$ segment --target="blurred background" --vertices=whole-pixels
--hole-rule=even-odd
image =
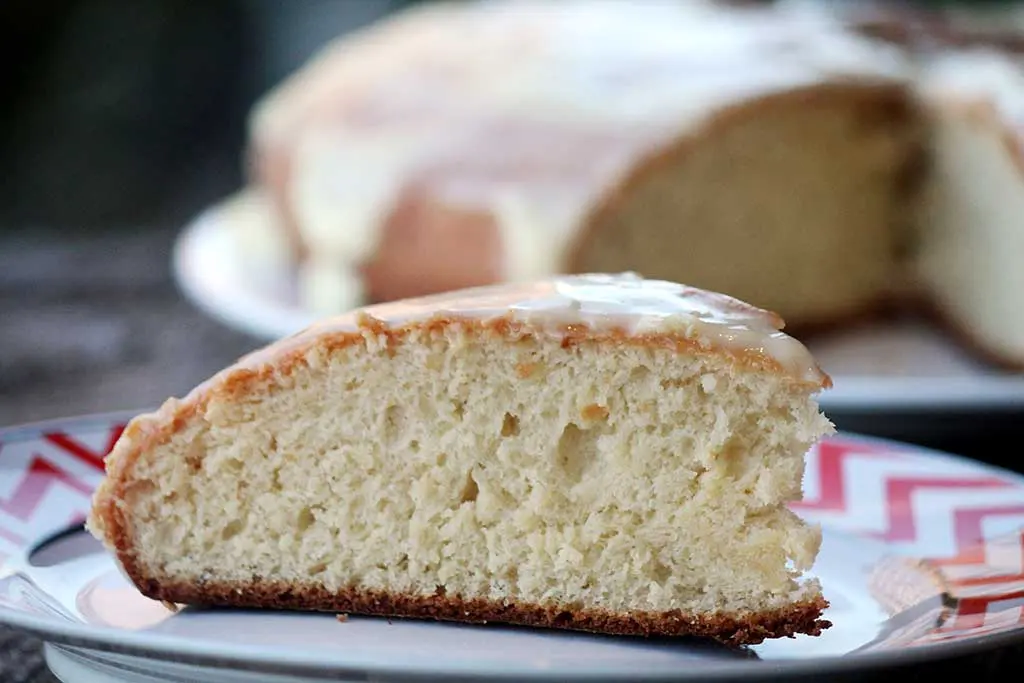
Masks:
[[[4,54],[1,147],[4,181],[0,186],[0,225],[6,233],[48,225],[93,231],[189,217],[194,210],[237,188],[241,182],[245,118],[252,101],[304,62],[325,41],[411,3],[398,0],[222,0],[197,4],[167,0],[54,0],[43,3],[12,0],[0,4],[0,29]]]
[[[176,236],[197,213],[238,189],[245,181],[243,162],[247,113],[255,100],[292,72],[328,40],[412,4],[398,0],[220,0],[200,3],[171,0],[6,0],[0,4],[0,48],[3,52],[0,154],[0,425],[85,413],[147,407],[185,391],[217,369],[264,342],[205,316],[183,297],[170,274],[170,255]],[[966,417],[991,432],[1007,422],[1006,415]],[[924,7],[1008,5],[1012,2],[911,2]],[[873,422],[853,419],[839,425],[872,432]],[[963,452],[970,444],[940,442]],[[936,438],[956,420],[936,426]]]

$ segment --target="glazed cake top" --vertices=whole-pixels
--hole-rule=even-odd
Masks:
[[[276,347],[300,347],[319,337],[370,330],[389,331],[436,321],[469,321],[487,324],[499,321],[518,323],[533,332],[554,337],[638,339],[664,337],[692,341],[693,347],[766,361],[799,381],[827,386],[830,382],[804,344],[782,332],[784,322],[778,315],[725,295],[667,281],[645,279],[633,273],[567,275],[530,282],[501,284],[364,307],[342,315],[325,319],[257,354],[262,357]]]

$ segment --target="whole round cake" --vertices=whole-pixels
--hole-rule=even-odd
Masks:
[[[800,334],[895,308],[926,309],[987,357],[1007,366],[1024,366],[1024,303],[1020,302],[1024,179],[1020,140],[1021,66],[1005,41],[955,40],[955,31],[910,31],[904,18],[867,19],[807,10],[805,2],[766,7],[699,2],[655,2],[495,0],[489,2],[425,3],[337,40],[254,107],[250,131],[251,187],[274,215],[275,251],[294,267],[303,305],[324,315],[360,304],[486,284],[527,280],[561,273],[628,270],[720,291],[780,313]]]

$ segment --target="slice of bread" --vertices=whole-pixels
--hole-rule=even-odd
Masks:
[[[778,316],[718,294],[626,274],[576,276],[483,288],[374,306],[329,320],[242,359],[187,395],[131,422],[107,461],[107,477],[97,492],[88,526],[116,555],[127,574],[147,597],[179,603],[301,609],[564,628],[615,634],[710,636],[736,645],[821,630],[826,602],[816,580],[800,580],[817,554],[821,535],[785,507],[800,496],[805,450],[833,428],[814,402],[816,393],[830,382],[801,343],[782,333]]]

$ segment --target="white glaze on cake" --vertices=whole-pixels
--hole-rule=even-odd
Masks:
[[[402,193],[414,189],[447,205],[490,216],[503,243],[505,281],[526,281],[559,273],[566,252],[591,207],[644,159],[697,130],[724,108],[768,95],[836,80],[904,79],[906,66],[898,51],[860,38],[825,16],[804,19],[766,10],[724,10],[703,2],[628,2],[572,0],[557,3],[513,0],[477,3],[434,3],[407,12],[335,43],[254,111],[253,138],[266,147],[291,150],[291,199],[298,229],[311,251],[326,253],[342,267],[356,268],[366,261]]]
[[[768,361],[798,381],[828,386],[829,380],[802,343],[781,331],[784,322],[775,314],[723,295],[670,282],[644,279],[632,272],[614,275],[600,274],[570,275],[526,283],[503,284],[371,306],[320,321],[304,331],[280,343],[298,349],[319,336],[362,331],[368,334],[434,320],[491,322],[503,319],[522,324],[531,332],[559,337],[620,335],[629,339],[662,335],[696,342],[700,348]]]

